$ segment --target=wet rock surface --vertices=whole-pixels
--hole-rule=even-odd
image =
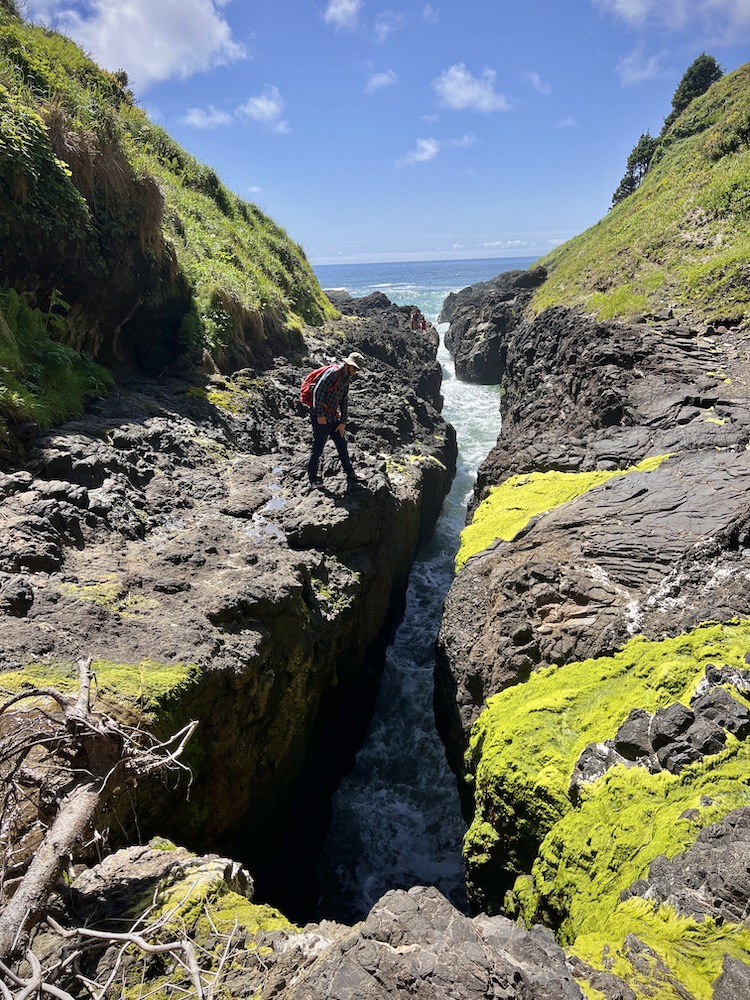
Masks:
[[[546,272],[542,267],[527,271],[516,270],[502,273],[490,281],[478,283],[446,297],[438,321],[451,324],[444,340],[454,360],[457,378],[482,384],[498,384],[505,360],[507,335],[520,321],[534,290],[545,281]]]

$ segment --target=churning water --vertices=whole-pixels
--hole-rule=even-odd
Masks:
[[[317,915],[351,923],[363,918],[385,890],[434,884],[460,909],[465,905],[461,848],[465,827],[461,814],[456,786],[435,727],[433,711],[434,654],[443,601],[453,578],[453,563],[478,465],[495,443],[499,429],[499,388],[459,382],[455,377],[453,363],[441,340],[439,357],[443,370],[444,418],[456,428],[459,448],[457,473],[430,543],[419,553],[410,576],[404,618],[389,649],[371,727],[351,773],[345,777],[334,799],[331,827],[320,864],[321,895]],[[345,288],[357,298],[379,289],[398,305],[415,305],[434,323],[447,294],[510,269],[529,267],[530,258],[471,261],[325,266],[316,269],[323,288]]]

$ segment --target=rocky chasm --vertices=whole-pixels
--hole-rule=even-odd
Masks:
[[[102,698],[113,708],[168,731],[190,716],[202,719],[191,762],[197,779],[191,793],[132,789],[142,831],[134,838],[132,797],[116,804],[123,848],[79,872],[58,903],[70,920],[111,929],[151,908],[186,922],[230,996],[354,1000],[398,996],[556,1000],[731,1000],[750,994],[748,735],[750,731],[750,627],[748,623],[748,342],[741,324],[724,315],[711,324],[677,312],[603,324],[578,310],[531,311],[533,292],[547,276],[538,270],[506,274],[448,299],[442,316],[460,377],[503,384],[502,434],[481,468],[437,642],[435,711],[470,825],[464,849],[471,913],[461,913],[429,886],[387,892],[360,924],[296,924],[261,901],[272,876],[280,902],[298,906],[313,890],[294,861],[311,849],[309,817],[336,781],[329,763],[357,745],[352,725],[376,684],[378,655],[397,613],[411,557],[437,516],[455,462],[455,439],[438,414],[440,386],[433,331],[425,340],[406,331],[406,315],[381,296],[335,302],[347,318],[324,334],[306,334],[308,357],[229,377],[171,379],[121,390],[82,421],[41,438],[28,469],[6,476],[3,603],[8,681],[63,679],[84,635],[98,666]],[[354,348],[369,357],[372,374],[352,400],[354,457],[371,481],[364,492],[346,493],[332,455],[322,499],[304,492],[305,424],[287,405],[308,363]],[[184,972],[142,959],[127,970],[157,993],[187,982]],[[113,966],[111,953],[88,970],[102,979]],[[163,833],[182,846],[154,839],[146,847],[123,844]],[[187,623],[181,651],[176,623]]]

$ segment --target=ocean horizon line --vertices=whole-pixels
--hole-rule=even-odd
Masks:
[[[320,267],[386,266],[390,265],[401,264],[412,266],[418,264],[468,264],[476,262],[481,262],[485,263],[493,261],[522,260],[534,261],[539,259],[540,255],[528,254],[505,254],[497,256],[434,258],[408,259],[383,259],[363,261],[328,260],[324,262],[312,263],[313,270]]]

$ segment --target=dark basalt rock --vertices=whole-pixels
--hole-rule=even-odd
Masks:
[[[620,764],[645,767],[652,772],[665,770],[676,774],[688,765],[725,749],[727,732],[743,740],[750,732],[750,708],[741,699],[745,691],[738,689],[738,698],[722,687],[712,685],[732,683],[730,678],[735,677],[740,684],[745,684],[744,673],[728,667],[721,669],[709,664],[699,688],[702,692],[691,699],[691,708],[677,702],[652,714],[640,709],[632,709],[611,740],[589,744],[581,754],[574,768],[569,790],[572,800],[577,800],[582,786],[602,776],[608,768]]]
[[[656,470],[616,477],[564,505],[537,516],[509,544],[499,541],[466,563],[453,584],[445,604],[438,645],[436,712],[453,767],[460,775],[468,730],[488,696],[525,678],[540,665],[611,654],[638,631],[647,637],[675,635],[707,620],[725,620],[750,614],[750,572],[746,555],[750,541],[750,512],[746,500],[750,486],[750,383],[744,379],[744,343],[737,329],[709,336],[686,319],[633,324],[596,321],[580,312],[555,307],[535,318],[518,317],[505,329],[497,378],[504,385],[502,433],[478,473],[471,513],[493,487],[514,475],[536,472],[624,471],[651,455],[671,455]],[[466,299],[476,317],[493,296],[476,289]]]
[[[478,283],[447,297],[439,316],[439,322],[448,322],[450,326],[445,338],[446,345],[454,359],[456,375],[463,380],[485,384],[494,384],[500,381],[505,357],[505,340],[514,326],[518,324],[535,289],[546,280],[546,271],[540,267],[527,271],[511,271],[502,273],[490,281]]]
[[[738,998],[750,996],[750,965],[726,955],[724,959],[722,973],[715,982],[712,1000],[738,1000]]]
[[[356,307],[359,313],[306,333],[306,354],[278,358],[263,371],[244,370],[228,377],[182,366],[158,379],[122,378],[113,394],[73,422],[40,434],[25,469],[0,477],[0,622],[3,632],[0,671],[23,666],[31,681],[36,663],[71,664],[84,655],[101,665],[100,698],[105,709],[131,712],[104,680],[106,665],[162,665],[165,677],[175,665],[193,665],[193,679],[168,696],[163,721],[159,703],[147,706],[156,724],[174,731],[190,719],[201,720],[191,744],[194,779],[189,795],[140,782],[133,804],[122,798],[110,823],[114,847],[128,836],[163,834],[199,850],[221,849],[259,872],[264,891],[297,915],[314,890],[294,868],[310,864],[324,827],[329,797],[367,729],[384,646],[399,618],[414,553],[429,538],[455,470],[455,434],[439,415],[440,366],[436,360],[437,337],[408,330],[408,312],[380,298]],[[299,386],[306,371],[356,350],[368,360],[350,392],[349,436],[352,459],[368,483],[349,491],[332,444],[324,452],[322,492],[308,488],[309,418],[298,402]]]
[[[635,896],[670,904],[679,913],[701,920],[708,916],[720,922],[727,921],[750,927],[750,874],[747,863],[750,850],[750,808],[741,808],[729,813],[721,822],[705,827],[698,835],[694,844],[686,851],[669,860],[663,856],[656,857],[650,866],[647,877],[637,882],[620,895],[624,899]]]
[[[222,964],[220,984],[233,996],[261,995],[268,1000],[358,1000],[413,996],[434,1000],[452,997],[462,1000],[583,1000],[584,995],[551,932],[538,926],[527,931],[505,917],[467,917],[456,910],[435,888],[418,887],[387,892],[373,907],[365,920],[351,927],[327,921],[297,929],[255,932],[239,925],[227,947],[232,960]],[[76,878],[69,892],[77,919],[98,930],[118,929],[132,919],[144,904],[167,897],[174,906],[182,898],[191,924],[187,931],[200,950],[203,946],[200,927],[192,928],[196,913],[204,908],[186,905],[197,884],[208,897],[220,899],[228,891],[252,901],[255,891],[248,873],[227,859],[215,856],[195,857],[182,849],[160,850],[151,847],[122,850]],[[89,975],[104,981],[114,956],[95,953],[87,959]],[[136,979],[141,970],[137,962],[128,964],[120,975]],[[48,948],[60,945],[48,938]]]

